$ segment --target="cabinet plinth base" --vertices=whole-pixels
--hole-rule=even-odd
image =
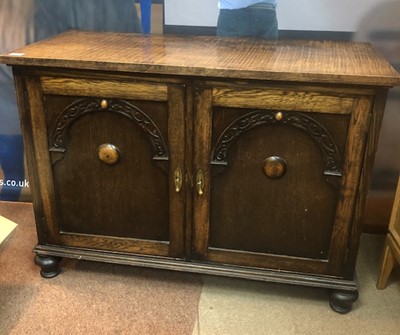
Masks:
[[[63,258],[67,258],[134,266],[138,266],[157,269],[212,275],[276,283],[306,286],[331,290],[330,299],[330,305],[333,310],[341,314],[347,313],[351,310],[352,304],[358,299],[358,292],[355,280],[348,280],[337,278],[291,272],[274,271],[269,269],[258,269],[233,266],[226,265],[222,267],[220,265],[204,262],[188,262],[182,259],[153,257],[103,251],[84,250],[70,247],[37,245],[34,250],[38,255],[36,258],[41,262],[45,262],[49,264],[49,268],[43,269],[41,273],[45,278],[50,278],[59,274],[58,263]],[[36,264],[41,265],[35,258]]]
[[[59,264],[62,258],[61,257],[53,256],[47,256],[36,255],[34,260],[36,265],[40,266],[42,268],[41,269],[40,273],[43,278],[51,278],[55,277],[60,273]]]
[[[353,303],[358,299],[359,295],[358,291],[345,291],[335,290],[331,292],[330,297],[330,307],[336,312],[341,314],[345,314],[351,311]]]

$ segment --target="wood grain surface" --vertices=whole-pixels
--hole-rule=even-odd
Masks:
[[[266,41],[247,39],[225,38],[210,36],[188,36],[156,35],[144,36],[137,34],[105,33],[70,31],[53,38],[23,48],[1,56],[0,61],[11,65],[27,65],[83,69],[136,72],[156,74],[166,74],[216,77],[276,80],[285,81],[317,82],[390,86],[400,84],[400,76],[376,50],[368,43],[317,41]]]

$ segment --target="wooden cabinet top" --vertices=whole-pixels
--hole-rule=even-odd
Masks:
[[[12,65],[51,67],[160,74],[206,77],[288,81],[343,84],[385,86],[389,87],[400,84],[400,76],[376,50],[368,43],[320,41],[268,41],[248,39],[224,38],[209,36],[191,36],[149,35],[95,32],[70,31],[55,37],[35,43],[10,53],[0,56],[0,62]]]

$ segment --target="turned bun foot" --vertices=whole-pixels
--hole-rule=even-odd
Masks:
[[[353,303],[357,300],[359,295],[357,290],[355,291],[332,291],[330,295],[330,307],[336,312],[341,314],[345,314],[351,311]]]
[[[56,276],[60,273],[59,264],[61,260],[61,257],[36,255],[34,260],[36,265],[40,266],[42,268],[41,269],[40,273],[43,278],[52,278]]]

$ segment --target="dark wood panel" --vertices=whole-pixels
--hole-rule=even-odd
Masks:
[[[241,135],[230,148],[226,167],[215,166],[211,202],[210,245],[214,247],[283,255],[287,255],[320,259],[326,259],[328,255],[338,193],[336,188],[328,182],[324,172],[324,163],[321,150],[308,133],[290,126],[273,124],[275,125],[261,125]],[[287,172],[282,178],[272,179],[266,176],[262,169],[263,161],[269,156],[279,156],[287,162]]]
[[[170,255],[170,243],[163,241],[146,240],[140,239],[135,239],[124,237],[103,236],[71,233],[62,233],[60,237],[63,244],[72,247],[79,247],[85,249],[92,249],[109,251],[129,253],[143,254],[147,255],[168,256]]]
[[[151,143],[152,135],[133,120],[121,114],[98,110],[79,117],[67,129],[65,151],[60,158],[60,153],[54,152],[53,165],[54,182],[57,196],[57,206],[59,213],[61,231],[113,236],[122,236],[165,241],[169,241],[169,231],[168,184],[168,156],[159,161],[152,159],[157,155]],[[165,104],[149,103],[142,103],[140,107],[149,118],[156,119],[155,125],[159,126],[161,135],[168,141],[168,116]],[[104,143],[111,143],[120,150],[121,159],[116,165],[105,165],[98,157],[98,147]],[[46,108],[49,114],[57,115],[67,107],[59,102],[67,100],[72,103],[76,98],[47,97]]]
[[[325,260],[320,260],[298,257],[293,257],[251,252],[247,251],[238,251],[226,249],[210,248],[208,251],[208,260],[212,262],[225,264],[251,267],[258,268],[264,268],[275,269],[281,271],[294,271],[298,273],[303,273],[326,274],[329,268],[329,263]]]

